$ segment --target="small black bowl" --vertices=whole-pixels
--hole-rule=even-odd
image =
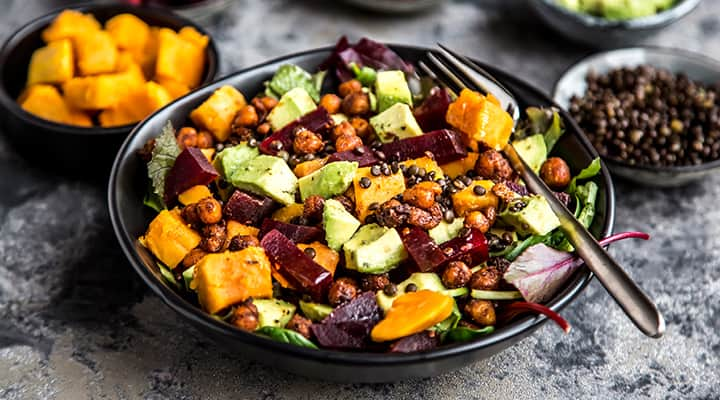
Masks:
[[[0,51],[0,124],[4,133],[18,151],[33,163],[49,170],[81,176],[105,177],[119,146],[136,124],[113,127],[80,127],[52,122],[24,111],[16,101],[26,83],[28,65],[33,52],[44,45],[40,34],[62,10],[69,8],[92,14],[101,23],[118,14],[130,12],[152,26],[166,27],[176,30],[189,25],[210,38],[209,33],[193,22],[163,9],[122,5],[83,5],[57,10],[28,23],[11,35]],[[212,37],[205,52],[207,60],[201,84],[206,85],[216,77],[219,65],[219,54]]]
[[[538,15],[549,27],[573,41],[597,48],[611,48],[625,46],[636,43],[657,33],[662,29],[684,17],[697,7],[701,0],[680,0],[671,8],[654,15],[626,20],[611,20],[587,14],[575,12],[557,4],[555,0],[530,0],[530,4]]]
[[[281,369],[319,379],[348,382],[381,382],[439,375],[495,354],[525,338],[548,320],[543,316],[527,317],[500,328],[492,334],[472,342],[444,346],[428,352],[409,354],[388,354],[314,350],[276,342],[241,330],[213,318],[175,291],[162,277],[152,256],[137,240],[145,231],[154,214],[142,204],[147,185],[146,168],[135,152],[149,139],[156,137],[168,120],[175,126],[183,126],[189,113],[221,85],[231,85],[250,96],[264,89],[263,82],[271,77],[281,64],[293,63],[313,72],[330,53],[332,48],[322,48],[284,57],[238,72],[204,88],[199,89],[159,111],[138,125],[120,149],[111,173],[108,189],[109,212],[115,233],[124,252],[133,267],[153,291],[171,308],[186,319],[189,323],[221,344],[216,348],[218,352],[232,351]],[[587,166],[597,155],[589,142],[565,111],[561,111],[567,131],[553,151],[567,160],[575,173]],[[604,168],[596,180],[600,188],[597,205],[597,214],[590,231],[598,238],[610,235],[614,221],[614,190],[610,176]],[[495,68],[482,64],[485,68],[496,76],[516,97],[522,106],[550,106],[555,104],[541,92],[516,78]],[[568,281],[564,288],[546,304],[558,312],[569,304],[589,282],[593,275],[587,268],[580,268]],[[392,49],[409,62],[418,62],[429,49],[390,45]]]

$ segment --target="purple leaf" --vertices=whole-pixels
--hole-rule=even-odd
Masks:
[[[354,45],[350,45],[346,37],[342,37],[337,43],[331,54],[319,67],[320,70],[330,70],[334,69],[336,75],[340,81],[345,81],[356,77],[349,68],[349,64],[354,63],[360,67],[367,66],[377,70],[401,70],[411,75],[414,71],[412,64],[407,63],[396,53],[383,44],[366,38],[363,38]]]

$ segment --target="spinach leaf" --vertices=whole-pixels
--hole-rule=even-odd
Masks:
[[[454,302],[453,307],[452,313],[444,320],[437,324],[433,328],[438,332],[445,332],[455,328],[460,320],[462,316],[456,302]]]
[[[597,183],[590,181],[584,185],[578,186],[576,190],[577,197],[580,202],[578,203],[578,207],[583,206],[577,218],[585,228],[589,228],[594,218],[595,210],[595,203],[597,198],[598,188]]]
[[[473,340],[491,333],[494,331],[494,326],[487,326],[480,329],[475,329],[464,327],[457,327],[453,329],[447,331],[441,334],[441,341],[444,343],[454,343],[465,342]]]
[[[580,173],[573,178],[570,183],[566,192],[571,195],[574,195],[577,188],[577,181],[591,178],[595,176],[600,172],[601,168],[600,158],[595,158],[590,164],[589,166],[580,171]]]
[[[550,234],[544,235],[532,235],[521,241],[516,242],[511,246],[507,246],[505,254],[497,254],[499,255],[503,255],[508,261],[512,261],[516,258],[526,249],[536,244],[540,243],[544,243],[548,239]]]
[[[157,212],[161,212],[162,210],[167,209],[161,197],[159,197],[153,190],[150,186],[143,200],[143,204],[151,208]]]
[[[374,83],[376,79],[377,73],[374,69],[366,66],[360,67],[355,63],[351,63],[349,66],[352,71],[355,75],[356,79],[364,86],[368,87]]]
[[[298,333],[294,331],[282,328],[267,326],[259,329],[255,332],[278,342],[291,344],[302,347],[317,349],[318,347],[313,343]]]
[[[175,278],[175,277],[170,269],[161,263],[158,262],[157,265],[160,271],[162,276],[173,286],[178,289],[182,289],[180,284]]]
[[[175,130],[169,120],[163,128],[161,135],[156,138],[154,147],[152,151],[152,159],[147,163],[148,175],[151,181],[154,193],[161,202],[164,195],[165,181],[167,174],[174,164],[177,157],[181,151],[177,143],[175,136]]]
[[[316,103],[320,101],[320,89],[325,72],[323,72],[314,77],[309,73],[297,65],[290,64],[286,64],[279,67],[275,74],[267,84],[267,88],[278,97],[295,88],[304,88],[307,92]]]
[[[544,133],[543,136],[546,145],[547,155],[551,152],[553,148],[564,132],[561,118],[559,114],[556,110],[553,110],[552,122],[548,128]]]

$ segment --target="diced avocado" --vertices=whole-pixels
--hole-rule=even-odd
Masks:
[[[423,134],[422,130],[415,119],[409,106],[403,103],[397,103],[370,119],[370,123],[375,132],[382,142],[392,142],[397,138],[401,139],[411,137],[419,136]]]
[[[221,176],[226,178],[241,167],[245,163],[259,156],[259,151],[257,147],[250,147],[244,142],[234,146],[225,148],[220,152],[218,153],[213,161],[213,166],[220,172]]]
[[[561,6],[573,11],[581,11],[581,0],[556,0],[557,4]]]
[[[509,235],[513,242],[518,240],[517,234],[514,230],[504,229],[499,227],[493,226],[495,227],[490,228],[489,233],[497,236],[501,238],[506,235]]]
[[[397,231],[392,228],[382,227],[376,224],[369,224],[361,227],[350,240],[345,243],[343,247],[345,252],[346,268],[369,274],[378,274],[390,271],[408,257],[407,252]]]
[[[361,224],[353,215],[349,213],[339,201],[331,199],[327,199],[324,204],[323,215],[323,227],[325,231],[326,240],[330,248],[338,252],[344,243],[350,240]]]
[[[283,328],[290,321],[296,310],[296,306],[290,303],[277,299],[256,299],[252,301],[258,311],[258,328],[269,326]]]
[[[654,4],[657,10],[659,11],[663,11],[673,6],[677,0],[654,0]]]
[[[392,70],[390,71],[381,71],[377,73],[375,84],[375,92],[377,96],[378,106],[378,111],[382,112],[397,103],[403,103],[408,105],[412,105],[412,95],[406,80],[404,72],[399,70]]]
[[[316,106],[312,98],[305,89],[298,87],[285,93],[280,99],[277,105],[271,111],[267,118],[273,131],[277,131],[296,119],[314,110]]]
[[[443,220],[437,226],[433,228],[428,231],[429,236],[438,244],[444,243],[458,236],[459,232],[463,227],[464,222],[464,218],[456,218],[451,222],[449,223]]]
[[[657,10],[653,0],[603,0],[601,7],[601,12],[604,17],[608,19],[619,20],[623,20],[636,18],[653,15],[655,14]]]
[[[298,182],[301,197],[303,201],[312,195],[318,195],[324,198],[327,198],[344,193],[352,183],[356,172],[358,168],[358,162],[343,161],[339,161],[328,164],[314,172],[301,178]]]
[[[311,302],[307,302],[300,300],[299,305],[300,309],[305,316],[310,319],[314,322],[319,322],[326,318],[334,309],[329,305]]]
[[[500,213],[500,218],[504,223],[514,226],[519,234],[527,234],[544,235],[561,225],[557,217],[553,212],[549,204],[545,198],[539,195],[532,195],[519,198],[510,203],[507,208]]]
[[[376,297],[377,302],[381,309],[386,312],[392,305],[395,299],[401,295],[406,293],[407,286],[412,283],[417,286],[417,290],[428,290],[443,293],[447,290],[442,283],[441,278],[436,273],[430,272],[422,273],[418,272],[412,274],[404,281],[397,285],[397,293],[393,296],[387,296],[382,290],[377,292]]]
[[[537,173],[547,158],[547,149],[544,138],[542,134],[535,134],[520,140],[513,141],[513,146],[522,159],[527,163],[530,168]]]
[[[234,186],[240,189],[269,197],[285,205],[295,204],[295,195],[298,183],[296,177],[288,165],[282,158],[265,155],[261,155],[243,164],[228,177],[229,182]]]

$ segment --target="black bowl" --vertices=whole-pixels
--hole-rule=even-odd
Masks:
[[[40,34],[62,10],[57,10],[30,22],[11,35],[0,51],[0,106],[2,110],[0,122],[4,133],[19,152],[34,164],[50,170],[78,175],[99,176],[105,177],[119,146],[136,124],[105,128],[99,127],[79,127],[57,123],[40,118],[23,110],[16,101],[25,85],[29,61],[33,52],[44,45]],[[131,13],[153,26],[167,27],[176,30],[186,26],[191,26],[210,38],[209,33],[191,21],[162,9],[121,5],[85,5],[87,6],[65,7],[92,14],[102,23],[114,16],[123,13]],[[219,63],[219,54],[212,37],[206,51],[207,62],[204,71],[201,86],[210,83],[217,74]]]
[[[529,335],[546,321],[544,316],[528,317],[501,328],[494,333],[474,342],[445,346],[429,352],[413,354],[393,354],[359,353],[324,350],[313,350],[275,342],[240,330],[213,318],[175,292],[162,277],[150,253],[138,243],[137,238],[143,234],[154,214],[141,203],[147,186],[145,166],[135,154],[149,138],[156,137],[169,119],[176,126],[183,126],[189,113],[221,85],[231,85],[250,95],[262,90],[264,81],[270,78],[279,65],[293,63],[312,71],[330,54],[330,48],[323,48],[285,57],[241,71],[197,91],[162,109],[138,125],[119,151],[110,178],[108,190],[109,211],[114,229],[122,248],[132,265],[149,286],[167,305],[185,318],[189,323],[221,343],[216,351],[233,351],[281,369],[320,379],[349,382],[369,382],[392,381],[415,377],[428,377],[448,372],[499,352]],[[578,171],[589,164],[597,155],[591,145],[563,110],[567,131],[556,147],[556,153],[567,159],[573,170]],[[614,218],[614,193],[610,175],[605,170],[596,178],[600,188],[596,219],[590,229],[597,238],[611,234]],[[532,105],[550,106],[554,103],[535,88],[491,66],[484,66],[514,93],[523,106]],[[547,305],[555,310],[561,310],[575,298],[593,277],[588,268],[581,268]],[[400,56],[409,61],[417,61],[426,53],[426,49],[402,46],[391,46]]]
[[[557,4],[555,0],[530,0],[530,4],[538,15],[549,27],[573,41],[598,48],[610,48],[630,45],[638,42],[657,33],[662,29],[684,17],[697,7],[701,0],[680,0],[671,8],[651,16],[625,20],[611,20],[591,15],[575,12]]]

